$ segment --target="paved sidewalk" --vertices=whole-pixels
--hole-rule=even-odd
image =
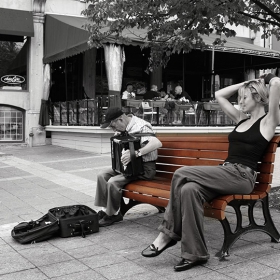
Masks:
[[[180,242],[156,258],[143,258],[140,253],[158,234],[157,227],[162,219],[163,214],[159,214],[154,207],[147,205],[138,206],[129,211],[122,222],[107,228],[100,228],[99,232],[86,237],[60,238],[55,238],[37,244],[21,245],[12,239],[10,233],[13,226],[22,221],[38,219],[52,207],[76,204],[85,204],[94,209],[99,210],[94,204],[94,199],[96,183],[96,174],[105,167],[110,166],[110,155],[102,155],[53,146],[46,146],[30,148],[18,145],[0,145],[0,280],[32,280],[55,279],[64,280],[95,279],[99,280],[112,279],[132,280],[169,279],[224,280],[236,279],[240,280],[255,279],[280,280],[280,243],[271,243],[269,236],[261,232],[248,234],[243,237],[235,243],[227,260],[220,262],[214,255],[222,245],[223,234],[222,227],[218,221],[205,217],[205,235],[211,258],[208,263],[184,272],[174,272],[173,267],[180,259]],[[271,208],[272,216],[279,231],[280,229],[280,212]],[[275,168],[275,178],[273,185],[280,185],[280,168]],[[261,208],[256,208],[255,212],[261,223],[262,219]]]

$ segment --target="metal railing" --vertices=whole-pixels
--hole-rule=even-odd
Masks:
[[[87,99],[71,101],[59,102],[49,102],[49,109],[52,125],[63,125],[90,126],[99,125],[102,121],[102,112],[108,105],[106,107],[106,102],[108,103],[108,98],[104,97],[98,97],[95,99]]]
[[[202,102],[196,102],[195,110],[190,110],[182,106],[169,106],[173,103],[166,103],[166,106],[161,108],[153,108],[154,114],[144,114],[142,105],[133,107],[128,103],[123,104],[122,110],[126,113],[131,113],[146,120],[154,125],[167,126],[213,126],[226,126],[233,125],[232,121],[220,110],[205,110]],[[52,125],[85,126],[99,126],[104,120],[104,116],[107,109],[110,105],[110,98],[106,96],[98,97],[94,99],[88,99],[60,102],[49,102],[49,109]]]

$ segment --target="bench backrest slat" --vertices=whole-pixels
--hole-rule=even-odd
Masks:
[[[185,157],[186,158],[180,157],[163,157],[159,156],[158,161],[158,162],[163,164],[165,163],[184,166],[205,165],[210,166],[208,165],[215,166],[213,165],[218,165],[221,163],[223,163],[223,160],[216,160],[206,159],[202,158],[202,159],[189,158]]]
[[[218,143],[212,142],[204,142],[198,141],[200,142],[191,141],[193,142],[178,141],[176,142],[175,138],[173,142],[168,142],[164,141],[164,147],[168,149],[186,149],[205,150],[220,150],[227,151],[228,149],[228,143],[224,142],[216,142]]]
[[[160,149],[159,151],[159,155],[164,156],[186,157],[203,158],[215,159],[219,159],[224,160],[227,156],[227,150],[225,151],[212,150],[184,149]]]

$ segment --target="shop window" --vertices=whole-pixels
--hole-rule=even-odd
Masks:
[[[11,107],[1,106],[0,107],[0,141],[23,141],[23,112]]]
[[[27,90],[27,41],[25,42],[3,41],[0,41],[0,90]]]

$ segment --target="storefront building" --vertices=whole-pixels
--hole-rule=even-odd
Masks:
[[[78,16],[82,10],[86,8],[85,1],[29,0],[19,0],[15,1],[5,0],[1,0],[0,5],[0,143],[12,142],[15,143],[26,143],[30,145],[46,145],[46,133],[39,124],[39,120],[41,103],[47,88],[44,88],[44,74],[45,64],[43,63],[44,51],[44,25],[46,12],[65,13],[65,6],[68,6],[67,13]]]
[[[96,101],[98,97],[120,96],[127,83],[132,83],[136,92],[140,97],[144,88],[148,89],[153,83],[169,92],[179,83],[191,96],[194,101],[208,101],[214,98],[214,90],[248,78],[258,77],[259,70],[280,67],[280,52],[254,45],[252,38],[227,38],[227,42],[224,46],[202,52],[197,50],[187,54],[174,55],[165,69],[157,69],[152,73],[147,74],[148,50],[142,51],[140,47],[142,43],[135,35],[128,34],[132,42],[128,45],[119,45],[113,39],[102,49],[88,49],[88,34],[83,27],[86,19],[81,16],[81,11],[87,8],[87,4],[81,0],[26,0],[10,1],[2,0],[0,4],[0,38],[1,48],[6,51],[5,56],[0,48],[0,57],[2,61],[0,69],[0,142],[17,142],[32,145],[44,145],[51,142],[56,145],[100,152],[108,152],[108,139],[111,134],[111,130],[102,130],[97,126],[100,121],[96,113]],[[226,127],[211,127],[202,125],[195,127],[156,127],[158,133],[225,133],[233,129]],[[55,123],[43,118],[42,113],[48,100],[59,105],[53,108],[52,114],[59,110],[58,118]],[[212,36],[203,38],[211,45]],[[11,18],[16,19],[14,25],[10,23]],[[90,116],[89,107],[93,108]],[[105,108],[108,104],[99,105]]]
[[[27,114],[32,114],[30,108],[29,90],[30,86],[29,73],[29,68],[27,64],[27,57],[32,38],[34,38],[34,31],[33,16],[30,11],[17,10],[0,8],[0,24],[1,28],[0,41],[0,86],[1,90],[0,95],[0,141],[7,141],[24,142],[27,128],[25,125]]]

